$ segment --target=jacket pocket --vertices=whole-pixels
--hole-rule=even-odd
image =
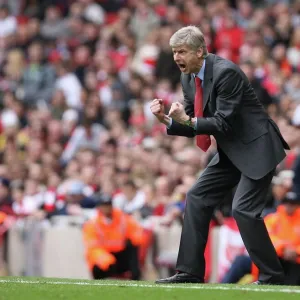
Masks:
[[[290,150],[290,148],[286,141],[284,139],[279,129],[279,128],[275,122],[274,122],[270,117],[269,122],[280,138],[285,149]]]
[[[268,134],[268,129],[266,128],[261,128],[258,132],[254,132],[254,129],[252,132],[248,132],[245,136],[241,137],[241,139],[244,144],[248,144],[254,141],[260,137],[266,134],[267,132]]]

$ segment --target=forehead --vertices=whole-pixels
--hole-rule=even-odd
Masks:
[[[172,50],[173,52],[184,51],[189,51],[192,49],[187,45],[179,45],[181,46],[173,47]]]

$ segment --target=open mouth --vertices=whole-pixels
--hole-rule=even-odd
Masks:
[[[186,69],[186,64],[180,63],[177,64],[180,69],[181,71],[182,69],[182,71]]]

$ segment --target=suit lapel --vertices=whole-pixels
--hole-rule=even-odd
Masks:
[[[204,111],[207,104],[211,89],[212,85],[213,71],[213,67],[214,55],[210,53],[206,59],[206,61],[204,75],[204,79],[203,88],[204,92],[203,99],[203,111]]]
[[[192,95],[195,95],[196,90],[195,83],[195,77],[192,75],[190,75],[190,79],[189,83],[192,89]],[[194,103],[194,99],[193,97],[193,101]]]

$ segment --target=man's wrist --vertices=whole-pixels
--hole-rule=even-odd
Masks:
[[[191,127],[195,129],[197,120],[197,118],[187,117],[187,119],[186,119],[181,123],[187,126]]]
[[[171,118],[169,117],[170,116],[164,115],[163,119],[159,119],[161,120],[159,121],[167,126],[170,126],[171,124]]]
[[[196,131],[197,125],[197,117],[193,118],[191,120],[192,125],[191,123],[191,127],[195,129]]]
[[[187,116],[183,117],[183,119],[179,122],[184,125],[189,126],[191,125],[191,117],[190,116]]]

